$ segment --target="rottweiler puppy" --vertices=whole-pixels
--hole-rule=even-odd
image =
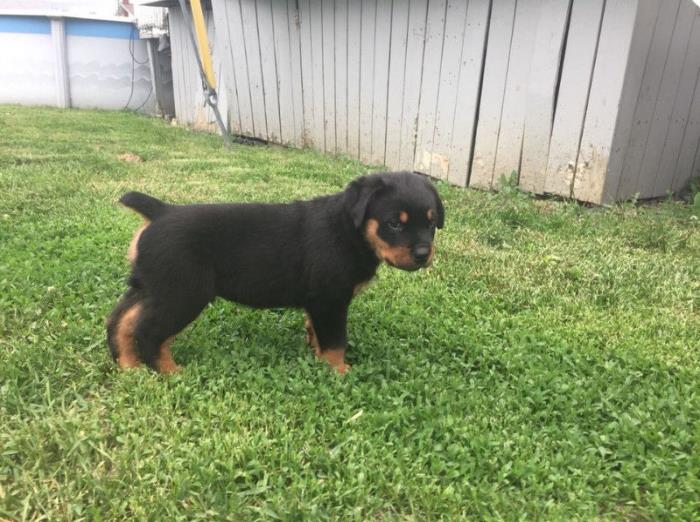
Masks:
[[[171,373],[179,369],[172,357],[170,347],[173,337],[197,317],[208,303],[220,297],[255,308],[295,307],[306,310],[307,341],[317,355],[342,374],[350,367],[343,361],[347,344],[347,313],[351,300],[374,276],[380,261],[409,272],[427,266],[432,262],[435,230],[444,225],[444,208],[437,191],[428,179],[415,172],[369,174],[353,180],[341,193],[284,204],[219,204],[171,205],[139,192],[129,192],[120,199],[121,203],[142,215],[146,221],[133,238],[127,254],[132,266],[127,290],[107,320],[107,339],[111,354],[122,368],[136,367],[143,363],[160,372]]]

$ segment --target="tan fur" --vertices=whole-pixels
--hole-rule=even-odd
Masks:
[[[429,209],[427,212],[427,216],[428,220],[432,220],[434,214],[432,209]]]
[[[345,348],[330,348],[320,353],[319,357],[324,360],[340,374],[344,374],[351,369],[351,365],[344,362]]]
[[[408,222],[409,218],[409,216],[407,212],[405,211],[401,211],[399,215],[399,220],[404,224]]]
[[[413,267],[414,263],[412,258],[410,248],[403,246],[391,246],[378,236],[377,232],[379,227],[379,222],[374,219],[368,219],[365,231],[365,237],[374,251],[378,259],[385,261],[394,266],[399,267]]]
[[[312,349],[317,357],[324,360],[339,373],[343,374],[350,370],[351,366],[345,363],[344,360],[345,348],[331,348],[322,351],[315,332],[311,318],[307,313],[305,316],[306,342]]]
[[[146,221],[136,232],[132,239],[127,252],[127,258],[132,265],[134,264],[137,258],[138,254],[138,242],[144,230],[150,225],[150,221]]]
[[[353,297],[354,297],[358,295],[362,292],[369,286],[370,282],[369,280],[357,284],[353,289]]]
[[[305,317],[306,343],[313,349],[315,356],[320,356],[320,348],[310,316],[306,313]]]
[[[121,368],[135,368],[141,365],[136,350],[134,340],[134,331],[136,327],[141,310],[141,304],[136,304],[126,311],[120,319],[116,329],[116,344],[118,352],[118,362]]]
[[[172,356],[171,349],[171,345],[174,337],[170,337],[160,346],[160,356],[157,362],[157,368],[160,373],[167,374],[175,373],[181,370],[180,366],[176,364]]]

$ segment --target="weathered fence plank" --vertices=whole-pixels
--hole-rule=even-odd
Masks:
[[[561,57],[571,2],[559,0],[543,0],[536,32],[527,92],[519,184],[524,190],[540,193],[544,192],[548,154],[553,120],[557,83],[560,77]]]
[[[360,142],[360,87],[361,65],[360,61],[361,41],[361,10],[356,2],[348,3],[353,9],[348,9],[347,32],[347,102],[348,109],[347,132],[347,154],[353,158],[359,158]]]
[[[219,59],[220,68],[220,72],[217,76],[219,94],[225,89],[227,93],[229,104],[227,112],[221,111],[224,118],[228,120],[228,131],[237,134],[241,134],[240,110],[238,104],[238,98],[233,69],[233,59],[228,19],[225,12],[225,1],[212,1],[213,15],[212,19],[220,19],[219,23],[215,24],[216,32],[216,46],[218,50],[217,55]]]
[[[262,69],[262,58],[258,35],[256,5],[254,0],[241,0],[241,23],[247,62],[248,77],[251,97],[251,104],[254,127],[254,136],[264,140],[269,139]]]
[[[275,38],[271,4],[271,0],[256,0],[256,13],[263,85],[263,92],[265,103],[265,112],[268,135],[267,139],[274,142],[282,142],[282,138],[280,118],[279,92],[280,86],[277,71],[277,59],[275,47]]]
[[[608,202],[618,197],[618,190],[628,143],[634,126],[634,113],[639,96],[646,60],[651,43],[655,22],[658,16],[659,6],[654,0],[638,0],[637,15],[627,60],[627,68],[622,91],[617,106],[617,120],[610,148],[611,152],[604,177],[603,189],[596,203]]]
[[[423,68],[423,56],[424,52],[426,20],[428,4],[427,0],[410,0],[409,9],[408,34],[406,46],[406,63],[400,145],[399,162],[398,169],[412,170],[414,166],[414,157],[416,144],[417,122],[420,99],[421,80]]]
[[[697,82],[700,65],[700,11],[688,0],[485,0],[212,0],[213,12],[206,13],[222,108],[226,110],[231,131],[296,146],[310,146],[333,154],[344,153],[368,163],[396,169],[416,169],[458,185],[492,188],[502,175],[517,171],[521,188],[539,193],[554,193],[598,203],[630,196],[635,189],[648,198],[684,183],[693,170],[700,137]],[[212,112],[204,106],[194,57],[179,11],[172,9],[173,72],[179,120],[211,128]]]
[[[303,118],[303,133],[304,145],[312,147],[323,148],[323,141],[321,141],[320,146],[316,143],[313,131],[314,127],[314,111],[315,107],[314,102],[315,97],[312,71],[313,55],[311,28],[310,0],[298,0],[299,31],[300,37],[300,53],[301,63]]]
[[[624,148],[613,149],[612,145],[617,121],[617,112],[610,107],[618,107],[622,96],[637,8],[637,0],[618,0],[606,3],[584,127],[578,163],[574,179],[573,196],[581,201],[602,202],[604,194],[604,189],[609,161],[617,162],[624,153]]]
[[[312,60],[310,66],[312,70],[313,94],[314,118],[311,132],[315,146],[320,150],[327,150],[326,135],[326,127],[325,123],[326,117],[325,111],[326,107],[325,102],[326,92],[324,82],[323,24],[323,7],[322,0],[310,0],[309,8],[310,12],[311,28],[311,56]]]
[[[654,107],[659,94],[665,64],[680,3],[680,0],[668,0],[664,8],[659,10],[653,31],[653,36],[646,59],[646,63],[633,118],[634,122],[623,164],[618,190],[622,194],[629,196],[633,195],[637,189],[637,177],[640,170],[653,116]]]
[[[513,23],[515,15],[515,0],[493,0],[484,68],[484,73],[481,94],[479,118],[476,135],[474,156],[469,181],[469,186],[484,188],[492,188],[494,170],[504,98],[513,30]]]
[[[371,163],[377,165],[383,165],[385,160],[386,129],[387,125],[386,117],[390,60],[390,41],[392,26],[392,0],[377,0],[375,20],[374,58],[372,107],[371,150],[370,155]]]
[[[486,38],[490,13],[490,0],[470,0],[468,6],[461,55],[461,60],[451,142],[448,176],[449,181],[460,186],[465,186],[467,182],[476,127],[476,121],[485,52]]]
[[[401,169],[400,154],[400,147],[403,122],[403,108],[406,65],[406,50],[408,35],[408,26],[409,12],[405,3],[395,0],[393,3],[389,77],[387,107],[387,119],[385,153],[385,163],[389,169]]]
[[[666,133],[659,167],[656,169],[653,193],[658,194],[665,190],[672,190],[673,183],[684,140],[684,135],[688,125],[691,107],[700,69],[700,52],[695,52],[700,49],[700,10],[690,15],[694,18],[692,30],[683,64],[682,74],[679,81],[677,94],[672,113],[669,128]]]
[[[674,172],[671,186],[671,190],[675,192],[683,189],[689,178],[700,174],[697,170],[700,169],[700,161],[695,161],[696,153],[700,156],[700,71],[698,71],[698,77],[696,77],[690,112],[684,130],[679,157]],[[695,25],[699,25],[696,19]]]
[[[347,100],[348,88],[347,73],[348,69],[347,64],[347,27],[348,21],[347,6],[347,0],[335,0],[335,34],[334,38],[335,46],[335,56],[334,60],[335,72],[335,116],[336,148],[337,152],[346,154],[348,150],[347,130],[348,126],[348,104]]]
[[[451,158],[451,148],[455,118],[460,75],[462,64],[462,51],[465,32],[467,9],[467,2],[452,0],[447,3],[445,18],[445,25],[441,66],[438,79],[438,90],[431,156],[429,175],[447,180]]]
[[[528,2],[517,2],[506,85],[494,169],[494,181],[498,181],[501,176],[507,176],[514,172],[519,174],[522,149],[522,143],[527,101],[527,91],[530,75],[530,68],[535,39],[532,36],[537,26],[541,8],[541,0],[532,0]]]
[[[603,11],[604,0],[589,0],[585,1],[575,0],[572,6],[571,16],[553,126],[548,154],[544,192],[570,197],[573,189],[573,181],[589,94]]]
[[[374,46],[376,11],[376,0],[361,0],[361,29],[360,46],[361,50],[360,61],[360,115],[359,128],[360,141],[359,156],[360,160],[366,163],[372,163],[372,108],[374,81]]]
[[[321,5],[322,15],[322,49],[323,63],[324,121],[323,121],[325,140],[325,152],[332,154],[337,153],[336,142],[336,132],[335,93],[336,89],[335,76],[335,9],[334,0],[323,0]]]
[[[440,80],[440,70],[441,66],[447,2],[443,0],[432,0],[428,4],[425,38],[425,54],[432,58],[423,62],[423,67],[419,103],[416,148],[414,162],[414,169],[421,172],[430,173],[433,161],[433,144]]]
[[[288,21],[288,6],[286,0],[272,0],[271,4],[274,47],[277,81],[277,88],[279,109],[280,143],[301,146],[300,140],[296,130],[294,101],[293,78],[292,68],[293,60]]]
[[[673,107],[678,93],[684,60],[688,48],[696,7],[688,2],[682,2],[679,9],[668,54],[658,97],[656,101],[651,125],[643,157],[641,168],[637,178],[637,190],[642,198],[647,198],[655,195],[654,189],[655,177],[660,165],[665,139],[668,133]]]

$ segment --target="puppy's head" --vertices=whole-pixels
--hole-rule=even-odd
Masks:
[[[444,224],[444,208],[437,192],[431,182],[425,177],[416,173],[401,172],[375,174],[361,177],[352,182],[345,191],[345,205],[355,227],[362,232],[368,244],[379,260],[401,269],[410,271],[429,266],[433,257],[433,241],[436,228],[442,228]]]

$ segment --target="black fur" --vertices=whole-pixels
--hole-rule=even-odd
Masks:
[[[161,344],[194,320],[208,303],[219,297],[257,308],[290,307],[305,309],[311,318],[321,351],[343,349],[347,346],[346,320],[348,308],[357,285],[368,281],[373,277],[380,262],[376,247],[367,234],[369,220],[376,220],[376,237],[383,243],[415,257],[392,258],[399,268],[414,270],[429,263],[425,253],[432,245],[435,228],[444,225],[444,210],[437,192],[428,179],[416,173],[378,173],[356,179],[343,192],[310,200],[281,204],[238,204],[170,205],[138,192],[126,193],[119,202],[138,212],[151,222],[140,237],[129,289],[112,314],[108,328],[111,353],[118,358],[118,347],[113,346],[114,331],[123,312],[138,302],[142,311],[134,332],[135,345],[141,361],[155,368]],[[396,224],[401,211],[412,217],[407,223]],[[426,216],[429,210],[436,215],[432,221]]]

